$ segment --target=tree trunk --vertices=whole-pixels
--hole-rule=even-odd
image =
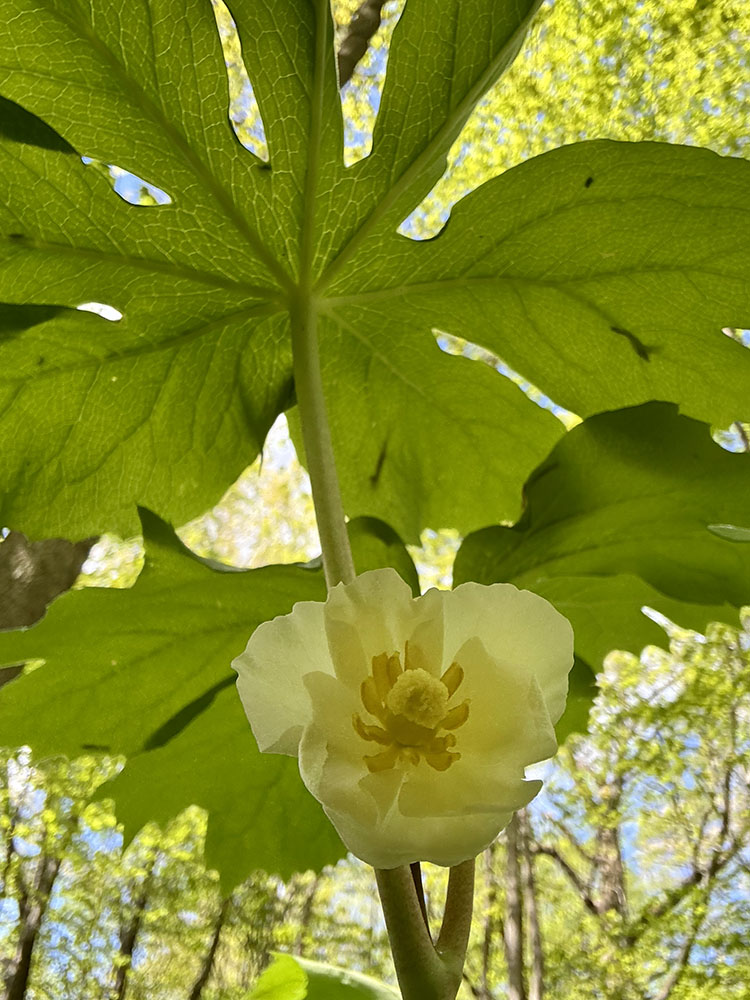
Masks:
[[[4,897],[9,895],[10,878],[15,854],[14,841],[15,831],[18,819],[18,805],[11,800],[10,783],[10,765],[6,760],[6,777],[5,786],[6,792],[3,797],[3,810],[8,820],[5,835],[3,870],[0,880],[0,892]]]
[[[506,911],[504,925],[504,942],[506,962],[508,971],[508,1000],[527,1000],[524,978],[523,941],[523,923],[519,855],[519,833],[518,820],[516,815],[506,829],[507,854],[505,884]]]
[[[493,843],[484,854],[484,867],[487,886],[487,894],[484,917],[484,924],[481,948],[481,966],[480,979],[478,987],[470,987],[474,996],[479,997],[483,1000],[493,1000],[489,984],[489,976],[492,960],[496,933],[503,934],[503,922],[497,913],[498,903],[498,882],[496,870],[496,862],[497,846]]]
[[[531,956],[531,965],[529,983],[528,1000],[543,1000],[544,990],[544,961],[541,931],[538,914],[533,857],[529,849],[530,828],[527,814],[525,809],[518,814],[521,855],[521,871],[523,886],[523,906],[527,923],[528,942]]]
[[[316,875],[308,889],[301,909],[299,930],[292,950],[293,954],[303,956],[304,938],[312,919],[315,898],[320,882],[320,876]]]
[[[129,920],[120,929],[120,949],[118,954],[114,985],[110,1000],[124,1000],[128,978],[132,965],[132,959],[138,935],[141,928],[153,877],[158,852],[154,850],[149,862],[146,874],[137,897]]]
[[[370,40],[380,26],[382,9],[386,0],[364,0],[355,13],[348,27],[347,32],[341,43],[338,57],[339,83],[342,88],[349,80],[357,64],[365,54]]]
[[[607,808],[607,813],[617,822],[607,821],[598,828],[596,836],[596,856],[599,880],[599,893],[597,901],[597,908],[600,914],[614,911],[627,921],[627,909],[625,883],[619,832],[619,806],[622,793],[621,781],[616,781],[600,788],[601,797]]]
[[[34,950],[40,929],[61,863],[59,858],[43,855],[39,862],[36,884],[31,895],[23,892],[19,900],[20,920],[19,935],[14,958],[11,960],[6,978],[6,1000],[23,1000],[28,986]]]
[[[207,984],[213,970],[223,928],[225,924],[231,903],[231,895],[223,898],[216,920],[209,948],[206,954],[201,968],[189,996],[189,1000],[200,1000],[204,988]]]
[[[0,629],[14,629],[31,625],[41,618],[50,602],[73,585],[96,539],[91,538],[75,543],[59,539],[48,539],[32,542],[19,532],[11,531],[0,545],[0,592],[2,599],[0,606]],[[0,680],[3,684],[14,676],[6,673]]]

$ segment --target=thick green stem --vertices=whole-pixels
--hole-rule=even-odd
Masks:
[[[321,545],[327,586],[331,588],[339,582],[350,583],[354,578],[355,574],[345,521],[324,399],[317,339],[315,306],[311,296],[298,293],[291,310],[291,323],[295,386],[307,464]]]
[[[449,993],[446,971],[433,945],[421,912],[410,867],[404,866],[393,869],[378,869],[375,873],[396,972],[403,1000],[452,1000],[456,993]]]
[[[300,249],[300,283],[289,299],[295,388],[328,589],[354,580],[355,572],[347,532],[324,397],[317,334],[317,300],[311,288],[315,237],[314,214],[318,181],[320,143],[323,126],[324,90],[327,62],[331,53],[329,0],[316,0],[317,14],[315,71],[311,105],[308,166],[305,183],[306,212]],[[444,918],[437,949],[431,939],[423,900],[418,897],[415,878],[422,880],[417,867],[414,878],[409,867],[375,871],[398,979],[404,1000],[454,1000],[460,984],[468,936],[473,890],[473,860],[451,870]]]
[[[449,879],[443,921],[436,946],[437,951],[444,963],[453,973],[460,983],[467,949],[472,918],[475,868],[475,859],[470,859],[450,869]]]
[[[375,871],[376,877],[399,985],[404,1000],[454,1000],[460,986],[471,921],[474,878],[474,861],[470,860],[451,869],[450,873],[444,918],[437,946],[433,944],[422,913],[410,867]]]

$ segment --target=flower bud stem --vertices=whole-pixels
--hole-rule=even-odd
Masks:
[[[340,582],[351,583],[355,574],[342,503],[323,391],[317,336],[317,318],[313,298],[299,290],[291,308],[291,320],[294,378],[307,464],[323,558],[326,582],[329,589]]]
[[[471,921],[474,879],[474,859],[451,868],[443,922],[437,945],[433,945],[428,928],[422,914],[413,877],[408,866],[375,872],[397,976],[403,1000],[454,1000],[460,986]]]

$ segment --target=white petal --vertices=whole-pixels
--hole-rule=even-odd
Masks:
[[[443,673],[444,608],[448,592],[432,589],[412,602],[412,619],[407,637],[410,647],[410,667],[420,667],[438,678]]]
[[[488,766],[475,758],[467,757],[456,762],[435,778],[426,764],[420,764],[413,775],[406,777],[398,799],[399,810],[407,817],[463,817],[469,821],[476,814],[495,814],[499,812],[513,812],[525,806],[542,787],[539,781],[525,782],[523,769],[511,766],[506,760],[495,766]]]
[[[296,755],[303,729],[313,718],[310,699],[303,683],[303,675],[311,670],[333,673],[323,622],[323,603],[301,602],[295,605],[291,613],[261,624],[252,635],[244,652],[233,661],[232,665],[238,674],[237,687],[248,719],[261,751]]]
[[[417,818],[404,816],[395,808],[384,823],[375,825],[364,824],[355,820],[348,812],[339,812],[324,806],[325,810],[348,849],[362,860],[376,868],[392,868],[418,861],[428,861],[441,866],[450,867],[474,857],[487,847],[511,819],[512,813],[478,814],[474,816]]]
[[[384,748],[378,744],[364,741],[353,727],[353,714],[362,712],[362,704],[358,697],[335,677],[321,673],[311,673],[304,678],[313,706],[314,723],[306,729],[300,744],[299,762],[301,775],[306,786],[321,803],[335,809],[345,809],[358,816],[362,822],[375,822],[374,806],[381,817],[387,813],[399,791],[403,780],[402,772],[395,769],[375,774],[369,773],[364,758],[365,754],[375,754]]]
[[[475,583],[464,583],[452,591],[445,607],[445,634],[446,656],[452,656],[469,637],[478,636],[494,659],[523,675],[533,674],[537,679],[553,723],[558,721],[564,711],[568,682],[567,675],[573,664],[573,633],[569,622],[544,599],[528,591],[520,590],[509,584],[480,585]]]
[[[358,691],[361,683],[370,671],[372,657],[384,652],[391,654],[402,650],[406,639],[410,637],[410,628],[414,615],[411,589],[393,569],[385,568],[364,573],[347,585],[340,584],[331,589],[325,605],[325,625],[331,656],[337,676],[352,689]]]
[[[537,678],[533,673],[518,670],[492,657],[478,637],[472,637],[459,648],[455,658],[464,670],[464,680],[451,703],[469,699],[469,717],[465,724],[456,730],[457,750],[488,764],[503,762],[517,773],[525,766],[553,756],[557,748],[554,730]]]
[[[349,815],[356,816],[358,821],[367,827],[372,828],[377,825],[378,811],[375,799],[358,785],[363,773],[361,759],[348,754],[330,752],[329,735],[314,724],[305,728],[300,744],[299,760],[301,777],[308,790],[320,801],[325,810],[345,811]]]

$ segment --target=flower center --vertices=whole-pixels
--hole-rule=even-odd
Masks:
[[[434,728],[446,713],[448,701],[448,693],[445,685],[421,668],[416,668],[402,673],[386,696],[385,703],[386,708],[395,715],[403,715],[407,720],[429,728]]]
[[[454,750],[456,738],[451,731],[457,729],[467,721],[469,714],[469,700],[450,708],[449,702],[463,680],[464,672],[457,662],[452,663],[439,679],[420,667],[411,666],[410,644],[406,642],[403,668],[399,653],[390,654],[382,653],[372,658],[372,673],[362,683],[360,691],[363,708],[378,721],[379,725],[365,723],[359,713],[353,715],[353,727],[363,740],[379,744],[383,749],[376,753],[362,755],[369,772],[385,771],[399,765],[417,765],[422,758],[435,770],[444,771],[460,758],[460,753]],[[440,730],[449,731],[441,735]]]

